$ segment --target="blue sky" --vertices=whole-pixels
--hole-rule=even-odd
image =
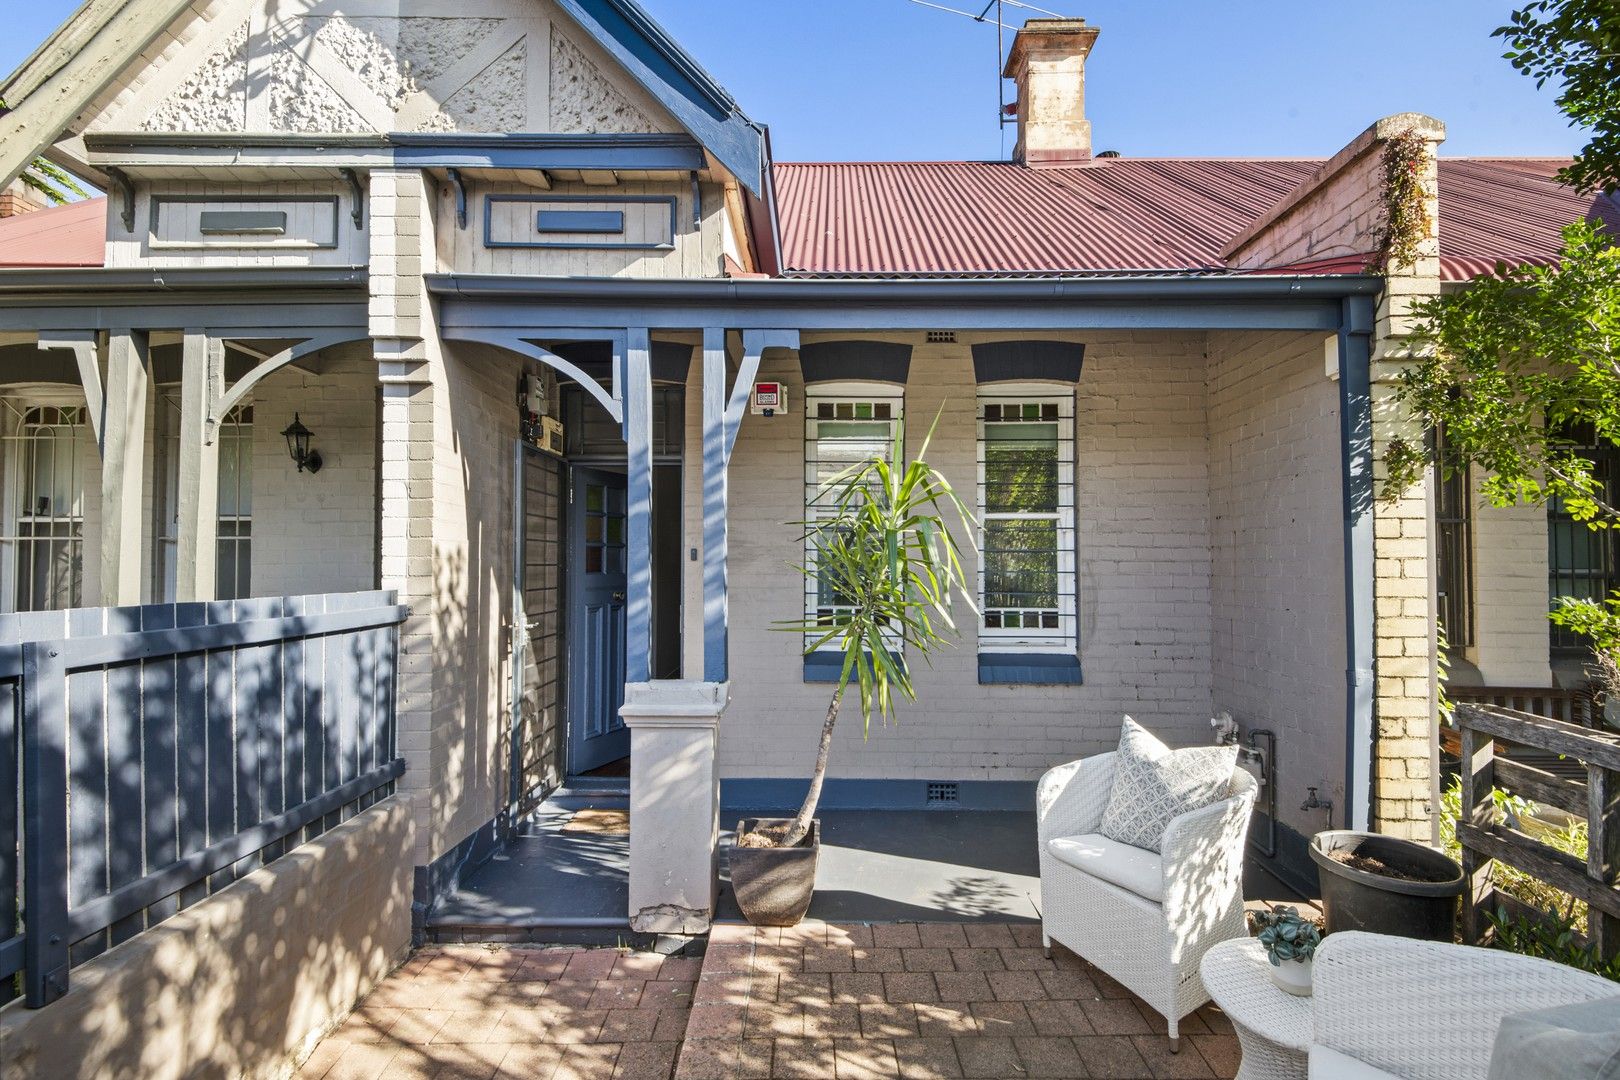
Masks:
[[[1088,66],[1088,106],[1096,147],[1134,155],[1319,155],[1331,153],[1379,116],[1406,110],[1425,111],[1448,122],[1447,154],[1569,154],[1585,141],[1553,107],[1553,89],[1538,90],[1500,58],[1501,42],[1488,36],[1514,6],[1512,0],[1363,0],[1344,4],[1310,0],[1047,0],[1041,6],[1084,17],[1103,31]],[[777,160],[833,160],[998,158],[1011,148],[996,126],[997,77],[994,27],[901,0],[642,0],[643,4],[732,91],[751,115],[771,125]],[[9,72],[78,4],[78,0],[8,0],[0,68]],[[977,7],[973,0],[937,0],[950,7]],[[1022,21],[1010,6],[1008,22]]]

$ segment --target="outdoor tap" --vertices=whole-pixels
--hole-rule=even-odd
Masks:
[[[1240,737],[1240,728],[1230,712],[1223,710],[1210,720],[1210,725],[1215,734],[1216,745],[1231,745],[1237,743]]]
[[[1333,805],[1332,801],[1320,798],[1318,794],[1318,787],[1308,787],[1308,794],[1306,800],[1301,804],[1300,809],[1305,810],[1321,809],[1331,813]]]

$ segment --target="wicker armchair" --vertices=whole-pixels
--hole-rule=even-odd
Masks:
[[[1344,930],[1326,938],[1316,951],[1313,966],[1313,1038],[1308,1058],[1311,1080],[1368,1080],[1379,1077],[1413,1080],[1483,1080],[1488,1075],[1494,1040],[1504,1015],[1615,997],[1620,990],[1613,982],[1552,962],[1499,951]]]
[[[1172,1051],[1179,1049],[1179,1020],[1209,1000],[1198,971],[1202,956],[1214,943],[1246,934],[1241,883],[1245,839],[1258,785],[1246,771],[1235,770],[1229,798],[1175,819],[1164,836],[1161,853],[1123,846],[1098,834],[1113,779],[1115,753],[1111,752],[1056,767],[1044,775],[1036,789],[1044,944],[1059,942],[1141,997],[1166,1018]]]

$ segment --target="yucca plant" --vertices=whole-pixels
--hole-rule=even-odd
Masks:
[[[972,545],[977,523],[948,480],[925,461],[934,428],[910,462],[905,461],[903,424],[897,424],[890,458],[874,458],[844,471],[821,486],[812,504],[810,520],[799,522],[815,565],[797,568],[827,596],[836,597],[835,613],[816,620],[792,622],[778,628],[805,635],[807,654],[834,643],[843,653],[842,668],[824,718],[813,775],[805,801],[785,834],[762,838],[778,847],[797,847],[810,829],[824,784],[834,732],[847,690],[855,687],[867,734],[874,716],[888,724],[899,701],[915,701],[916,691],[906,656],[925,658],[957,634],[951,608],[958,596],[973,607],[973,593],[948,521],[953,516]]]

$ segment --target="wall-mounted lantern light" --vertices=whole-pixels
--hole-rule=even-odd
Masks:
[[[289,453],[299,472],[317,473],[322,466],[322,458],[319,451],[310,449],[312,432],[303,425],[296,411],[294,421],[281,433],[287,440]]]

